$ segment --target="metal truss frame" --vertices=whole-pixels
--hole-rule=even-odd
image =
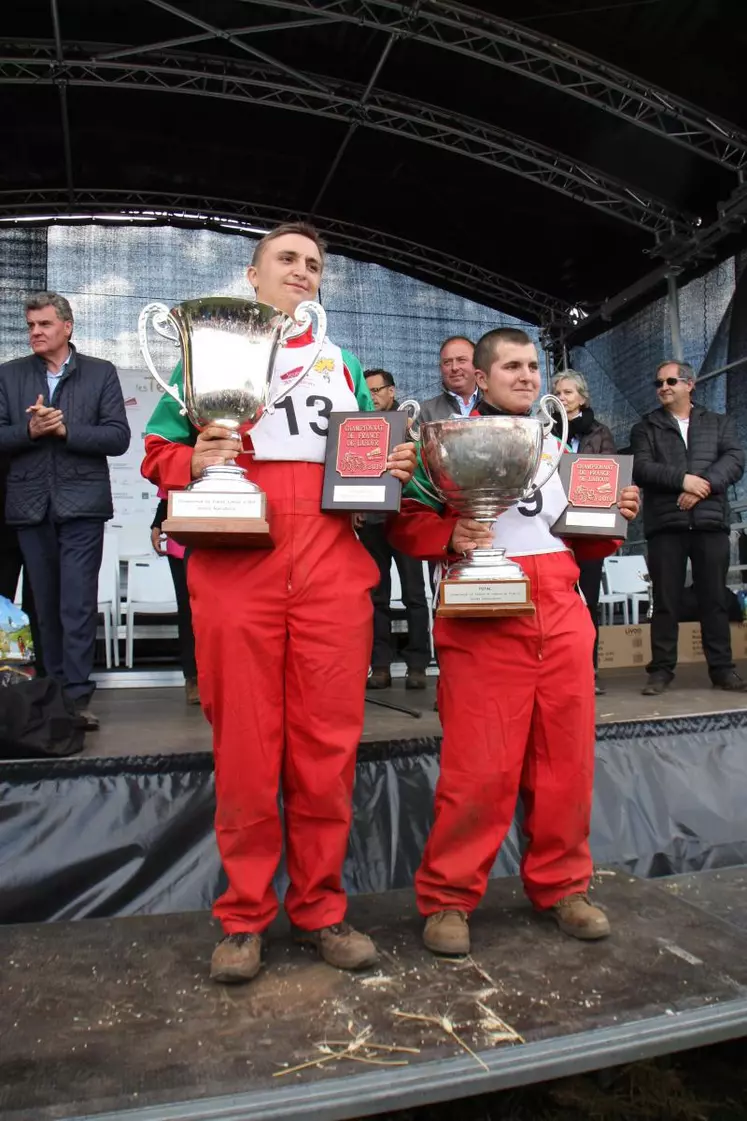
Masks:
[[[490,14],[447,0],[424,0],[413,17],[411,5],[391,0],[242,0],[246,4],[291,12],[318,19],[341,21],[425,43],[432,47],[451,51],[538,82],[613,115],[740,174],[747,164],[747,134],[734,124],[629,73],[550,37]],[[149,51],[148,44],[139,48],[139,52]]]
[[[12,223],[92,221],[106,217],[112,222],[182,223],[254,236],[283,221],[299,220],[305,217],[302,212],[254,202],[175,193],[84,188],[76,188],[74,213],[65,189],[0,191],[0,228]],[[566,328],[573,322],[567,301],[431,247],[334,218],[321,217],[316,221],[331,250],[362,258],[411,275],[534,322]]]
[[[66,43],[65,82],[72,86],[104,86],[206,96],[311,114],[348,124],[348,129],[311,209],[315,212],[348,143],[357,127],[364,127],[418,142],[523,178],[653,235],[656,240],[687,232],[701,224],[699,219],[588,165],[498,127],[409,98],[373,91],[373,84],[394,41],[389,38],[368,86],[336,83],[316,75],[301,75],[295,86],[271,68],[207,57],[196,67],[192,58],[164,55],[144,63],[91,57],[92,45]],[[0,84],[40,84],[59,80],[59,63],[53,68],[54,45],[36,42],[27,44],[0,43]]]

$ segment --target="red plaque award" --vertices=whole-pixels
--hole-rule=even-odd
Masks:
[[[362,412],[332,412],[329,423],[322,504],[322,509],[328,511],[399,511],[402,484],[386,471],[386,462],[393,447],[405,441],[407,417],[404,412],[390,411]]]
[[[633,456],[565,454],[561,458],[558,471],[568,499],[568,506],[552,528],[553,534],[564,537],[591,536],[626,538],[628,522],[620,513],[617,502],[620,491],[631,483]]]

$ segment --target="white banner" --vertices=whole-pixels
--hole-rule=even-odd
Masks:
[[[163,392],[146,371],[132,370],[118,370],[125,402],[127,419],[131,430],[131,441],[127,454],[109,459],[114,513],[113,526],[127,527],[131,537],[138,531],[142,531],[143,551],[147,552],[149,548],[150,527],[158,500],[156,487],[141,475],[141,466],[144,455],[144,436],[145,428]]]

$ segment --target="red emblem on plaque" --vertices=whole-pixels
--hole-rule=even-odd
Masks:
[[[341,477],[379,477],[385,472],[388,455],[390,430],[389,424],[384,418],[366,413],[362,413],[354,417],[347,417],[340,425],[337,451],[336,470]]]
[[[569,503],[575,507],[585,507],[608,508],[616,504],[618,491],[619,465],[615,459],[598,459],[584,457],[576,460],[571,467],[569,487]]]

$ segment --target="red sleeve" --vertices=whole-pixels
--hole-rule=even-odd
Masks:
[[[145,457],[141,466],[141,474],[165,492],[175,489],[183,489],[192,481],[191,468],[192,446],[168,441],[159,436],[145,435]]]
[[[574,553],[577,563],[601,560],[608,556],[613,555],[624,544],[623,539],[596,537],[591,536],[568,539],[563,539],[568,548]]]
[[[387,538],[394,548],[420,560],[444,561],[451,557],[446,550],[459,515],[448,509],[441,514],[417,501],[404,498],[399,515],[394,515],[387,524]]]

